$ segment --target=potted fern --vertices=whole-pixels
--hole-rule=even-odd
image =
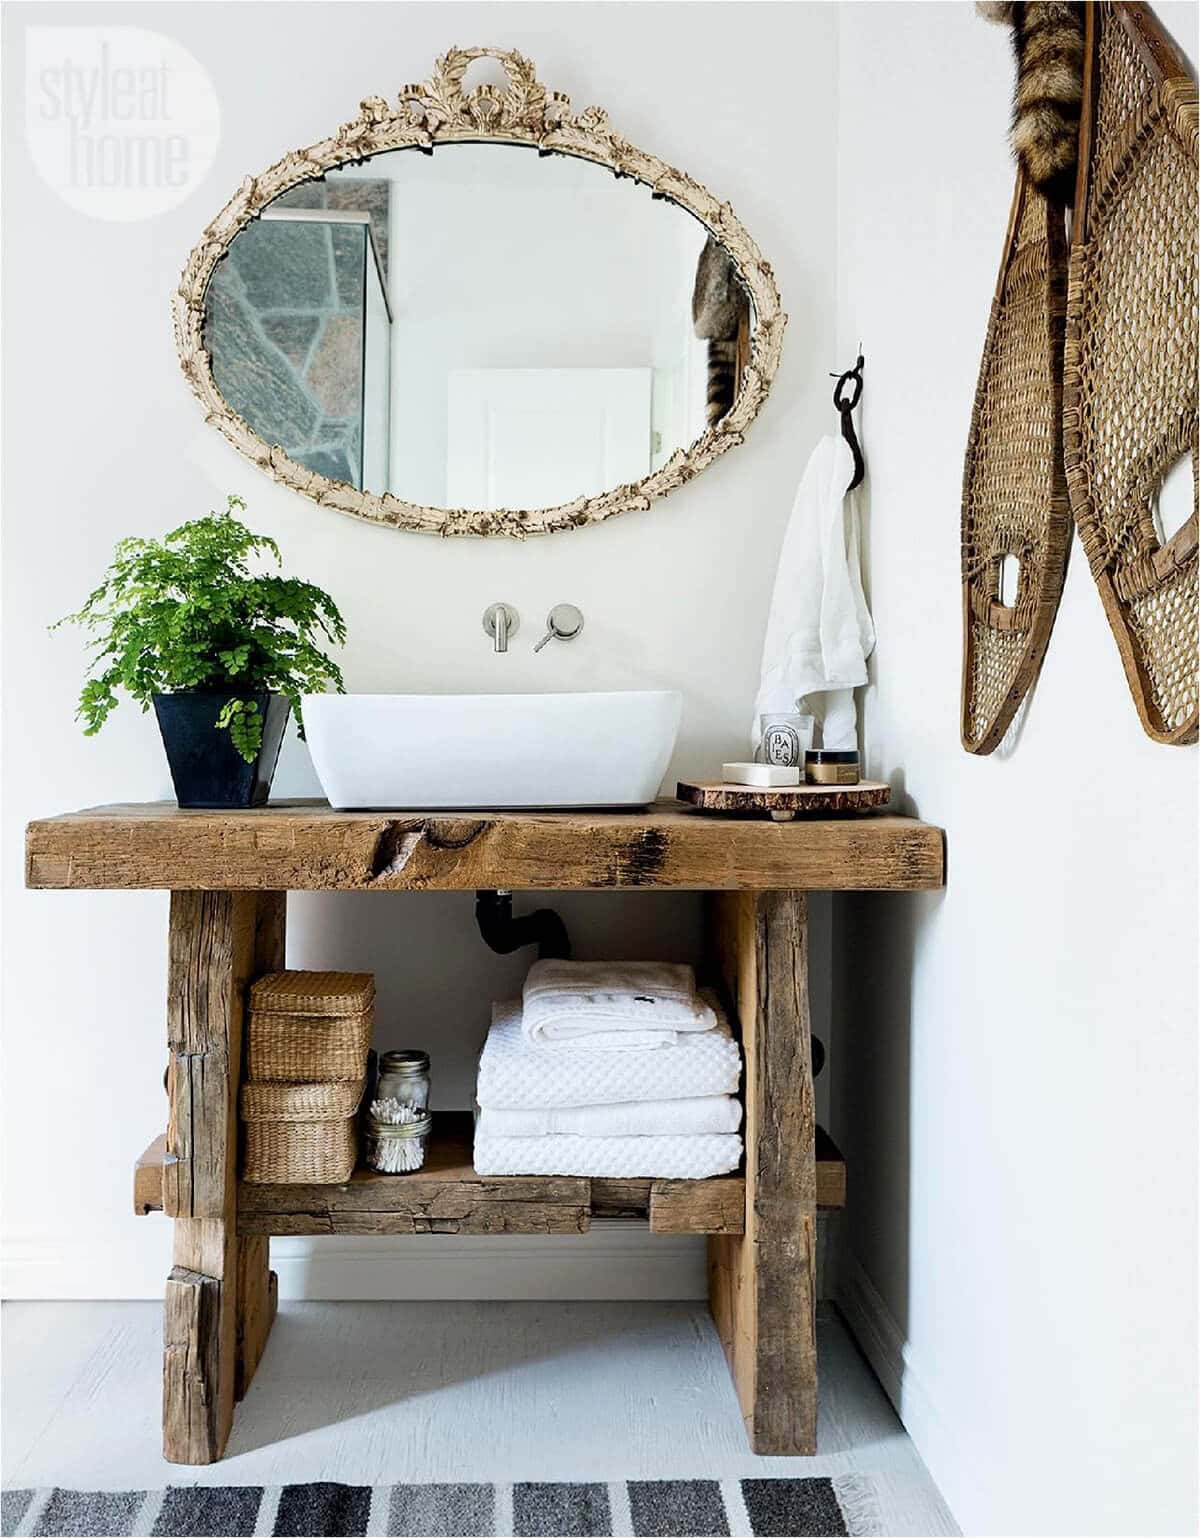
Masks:
[[[266,802],[290,711],[294,708],[301,736],[300,694],[344,687],[339,666],[320,648],[324,642],[343,643],[345,624],[331,597],[311,583],[251,569],[264,555],[281,564],[274,540],[251,532],[234,514],[246,511],[243,499],[230,495],[226,511],[187,522],[160,540],[129,538],[119,542],[103,580],[78,611],[57,623],[78,623],[95,634],[93,658],[76,713],[90,736],[99,730],[118,703],[117,690],[122,689],[145,709],[155,709],[180,807],[250,807]]]

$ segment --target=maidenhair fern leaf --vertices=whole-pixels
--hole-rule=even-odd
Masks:
[[[246,511],[242,498],[229,496],[226,511],[184,523],[159,541],[131,536],[118,542],[109,570],[78,611],[57,623],[78,623],[93,635],[93,656],[76,712],[89,736],[99,730],[117,704],[120,689],[147,709],[155,693],[229,689],[229,698],[217,721],[244,759],[253,762],[262,743],[262,717],[250,695],[273,690],[289,698],[301,732],[300,694],[345,686],[338,665],[321,648],[324,643],[343,644],[346,634],[344,621],[332,598],[316,585],[259,569],[264,561],[282,564],[276,541],[250,531],[233,514]]]

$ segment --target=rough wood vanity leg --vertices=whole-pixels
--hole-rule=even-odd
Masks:
[[[816,1212],[815,1123],[810,1041],[806,898],[800,891],[713,894],[708,899],[709,953],[718,964],[740,1020],[745,1067],[746,1216],[743,1235],[711,1235],[708,1240],[710,1305],[729,1363],[753,1450],[759,1454],[812,1454],[816,1452],[817,1386],[815,1330],[816,1270]]]
[[[283,965],[285,893],[172,891],[171,895],[168,962],[169,1118],[163,1184],[163,1208],[175,1221],[173,1268],[167,1282],[164,1314],[163,1455],[171,1463],[209,1463],[221,1457],[231,1427],[235,1399],[244,1394],[261,1356],[274,1313],[275,1287],[268,1265],[268,1239],[237,1236],[238,1091],[242,1064],[242,1003],[245,986],[254,974]]]
[[[238,1401],[245,1397],[264,1350],[277,1311],[278,1291],[277,1275],[269,1267],[269,1236],[242,1236],[238,1244],[238,1283],[235,1396]],[[256,894],[254,976],[283,969],[285,964],[287,893],[281,891]]]

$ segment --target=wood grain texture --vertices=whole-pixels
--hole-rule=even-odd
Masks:
[[[568,1232],[585,1230],[561,1224],[546,1228],[544,1207],[589,1206],[591,1218],[646,1217],[653,1233],[741,1233],[744,1228],[745,1178],[739,1174],[694,1181],[643,1178],[518,1176],[478,1177],[469,1161],[469,1113],[439,1112],[435,1117],[436,1132],[427,1164],[420,1174],[398,1178],[360,1169],[349,1183],[333,1186],[244,1184],[238,1189],[239,1233],[263,1238],[269,1233]],[[845,1204],[846,1170],[841,1154],[823,1129],[816,1129],[816,1184],[818,1209],[837,1209]],[[139,1160],[134,1176],[144,1194],[161,1185],[166,1138],[159,1137]],[[528,1227],[517,1226],[522,1207],[528,1208]],[[155,1210],[148,1203],[138,1211]]]
[[[452,1233],[475,1234],[522,1233],[585,1233],[590,1223],[589,1182],[584,1178],[548,1176],[479,1177],[472,1165],[473,1120],[469,1113],[437,1113],[423,1169],[403,1177],[384,1175],[363,1168],[350,1181],[340,1185],[242,1184],[239,1199],[239,1226],[242,1234],[341,1234]]]
[[[252,894],[173,890],[171,897],[168,972],[168,1087],[169,1105],[168,1150],[172,1158],[164,1172],[164,1211],[174,1217],[205,1218],[224,1216],[230,1197],[237,1148],[236,1087],[240,1075],[244,989],[253,974],[257,901]]]
[[[174,1217],[174,1266],[167,1288],[164,1331],[163,1456],[168,1462],[206,1464],[221,1457],[231,1428],[237,1387],[245,1388],[259,1359],[274,1312],[266,1243],[253,1246],[243,1254],[237,1231],[238,1151],[237,1099],[243,1055],[243,1004],[248,983],[262,962],[268,970],[282,961],[285,896],[281,893],[172,891],[168,948],[169,1120],[163,1178],[164,1210]]]
[[[218,1457],[224,1444],[221,1378],[221,1283],[212,1277],[177,1265],[170,1273],[165,1290],[163,1336],[163,1450],[167,1461],[191,1464],[206,1464]]]
[[[244,1398],[262,1357],[277,1310],[278,1298],[278,1278],[269,1268],[269,1236],[243,1237],[238,1238],[237,1255],[237,1292],[235,1398],[239,1401]]]
[[[297,801],[237,812],[182,810],[167,802],[99,808],[30,823],[27,832],[27,885],[51,889],[192,889],[200,891],[570,889],[817,890],[919,890],[943,884],[943,836],[940,830],[910,818],[875,813],[850,820],[816,819],[787,824],[713,819],[671,800],[639,812],[504,812],[408,813],[336,812],[320,801]]]
[[[745,1065],[746,1217],[743,1236],[712,1236],[709,1241],[710,1303],[727,1356],[752,1445],[759,1454],[813,1454],[816,1450],[816,1200],[815,1133],[808,997],[806,900],[801,892],[717,896],[709,901],[710,953],[719,963],[740,1024]]]
[[[469,1113],[438,1112],[423,1170],[400,1178],[362,1169],[343,1185],[241,1185],[239,1196],[239,1229],[242,1234],[563,1233],[587,1231],[590,1217],[647,1217],[654,1233],[741,1233],[745,1223],[745,1178],[739,1174],[694,1181],[639,1178],[594,1178],[550,1176],[478,1176],[471,1163],[471,1118]],[[817,1199],[821,1206],[840,1207],[845,1200],[845,1167],[840,1154],[826,1134],[818,1134]]]
[[[705,811],[745,815],[772,815],[786,811],[798,815],[828,815],[838,813],[857,813],[885,807],[890,802],[891,788],[887,783],[863,780],[854,785],[841,786],[805,784],[795,786],[761,787],[683,780],[676,785],[679,799]]]
[[[650,1189],[648,1214],[651,1233],[743,1233],[745,1223],[745,1184],[741,1177],[717,1177],[703,1180],[654,1180]]]
[[[167,1144],[167,1137],[164,1132],[154,1139],[135,1163],[133,1181],[133,1208],[136,1215],[145,1215],[152,1211],[161,1211],[163,1207],[163,1183]]]
[[[286,934],[287,892],[280,890],[273,892],[260,892],[255,916],[254,969],[255,976],[285,971],[286,962]]]
[[[540,1177],[523,1185],[514,1176],[509,1184],[490,1180],[458,1181],[380,1176],[364,1170],[342,1186],[246,1186],[238,1223],[241,1234],[311,1235],[472,1234],[576,1234],[588,1231],[590,1223],[587,1182]]]
[[[591,1206],[593,1218],[608,1217],[648,1216],[653,1232],[742,1232],[744,1228],[744,1175],[737,1174],[696,1181],[682,1181],[597,1177],[591,1179]],[[817,1203],[818,1209],[839,1209],[846,1204],[846,1167],[842,1154],[827,1133],[818,1126],[815,1146]],[[705,1226],[709,1217],[718,1225],[712,1228]]]
[[[846,1204],[847,1184],[847,1173],[845,1161],[839,1149],[827,1132],[818,1125],[815,1138],[816,1202],[819,1210],[843,1208]]]
[[[269,1264],[269,1236],[238,1238],[237,1253],[237,1287],[235,1397],[239,1402],[245,1396],[266,1346],[267,1339],[277,1311],[278,1281]],[[252,971],[255,977],[283,971],[286,964],[286,921],[287,897],[285,891],[258,894],[255,913],[254,951]],[[242,1073],[244,1078],[249,1042],[243,1032]]]

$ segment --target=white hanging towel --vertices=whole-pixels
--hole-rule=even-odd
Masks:
[[[852,689],[867,682],[866,661],[875,646],[875,633],[861,584],[858,518],[853,492],[846,495],[855,470],[850,448],[840,435],[823,436],[812,453],[799,487],[782,546],[764,644],[761,677],[751,734],[754,749],[760,745],[759,716],[766,713],[811,712],[822,724],[822,746],[832,749],[857,749],[857,721]]]

